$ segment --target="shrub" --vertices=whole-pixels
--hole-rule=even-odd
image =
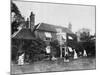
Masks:
[[[60,46],[57,40],[52,41],[50,43],[52,52],[52,56],[53,55],[57,57],[60,57]]]

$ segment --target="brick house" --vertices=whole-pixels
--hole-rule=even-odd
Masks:
[[[34,30],[34,33],[36,38],[39,38],[45,41],[49,41],[58,40],[60,41],[59,35],[63,35],[62,36],[62,38],[63,40],[61,41],[66,41],[67,37],[66,39],[67,33],[70,34],[75,34],[67,28],[60,26],[53,25],[45,23],[40,23],[37,25],[36,26]],[[62,34],[60,34],[60,33],[61,33]]]
[[[68,39],[68,38],[72,41],[71,39],[74,39],[75,37],[74,33],[69,29],[65,27],[53,25],[45,23],[39,23],[39,24],[35,26],[34,32],[35,38],[38,38],[44,40],[47,44],[48,46],[50,42],[55,40],[59,40],[58,41],[61,46],[60,47],[61,53],[66,51],[67,47],[68,40],[70,42]],[[71,35],[70,36],[70,37],[67,36]],[[61,56],[62,58],[62,55]]]
[[[58,40],[58,41],[60,45],[61,55],[60,55],[62,58],[62,52],[65,52],[66,51],[68,42],[71,42],[72,44],[74,37],[75,39],[75,35],[71,30],[71,23],[69,27],[69,28],[64,27],[50,24],[44,23],[40,23],[36,25],[35,24],[35,20],[34,22],[35,18],[35,15],[31,12],[30,18],[28,19],[27,20],[25,24],[22,28],[22,29],[18,31],[18,32],[14,38],[23,39],[31,39],[38,38],[46,42],[46,43],[48,46],[51,41]],[[70,40],[72,41],[69,41]]]

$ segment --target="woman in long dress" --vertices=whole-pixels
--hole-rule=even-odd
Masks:
[[[48,55],[49,59],[50,61],[52,56],[51,55],[51,50],[50,46],[47,46],[46,49],[46,54]]]
[[[23,65],[24,63],[24,53],[20,55],[18,59],[18,65]]]

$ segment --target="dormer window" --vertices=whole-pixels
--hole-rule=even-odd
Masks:
[[[62,39],[65,43],[66,41],[66,35],[62,35]]]
[[[51,33],[47,32],[45,32],[45,40],[47,41],[51,41],[52,36]]]
[[[47,38],[46,36],[45,40],[47,41],[51,41],[51,38]]]

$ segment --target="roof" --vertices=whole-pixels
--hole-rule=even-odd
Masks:
[[[63,29],[62,30],[62,32],[70,33],[71,34],[75,34],[67,28],[65,27],[53,25],[45,23],[39,23],[36,29],[39,30],[49,31],[53,32],[57,32],[57,28]]]
[[[24,28],[22,29],[16,33],[17,34],[13,36],[13,38],[20,39],[34,39],[34,35],[31,31],[30,29],[26,29]]]

